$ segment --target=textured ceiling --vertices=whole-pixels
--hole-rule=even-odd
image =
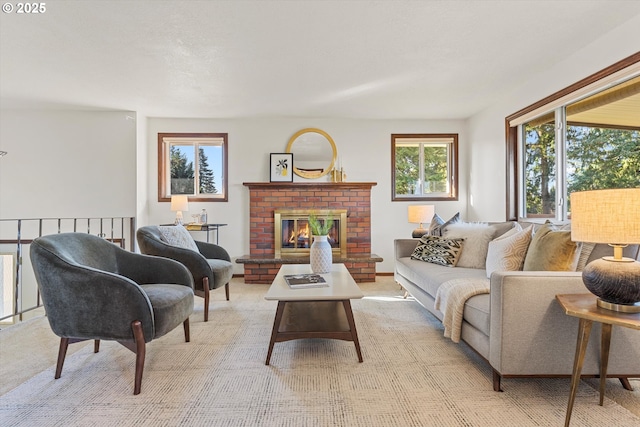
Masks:
[[[98,1],[47,1],[44,15],[0,14],[0,100],[2,108],[73,108],[130,110],[157,117],[259,117],[288,116],[374,118],[465,118],[473,115],[542,70],[546,69],[640,13],[640,1],[270,1]]]

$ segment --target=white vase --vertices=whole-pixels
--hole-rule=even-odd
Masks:
[[[328,273],[331,271],[332,261],[332,250],[331,246],[327,240],[327,235],[323,236],[315,236],[312,244],[310,248],[310,263],[312,272],[318,274]]]

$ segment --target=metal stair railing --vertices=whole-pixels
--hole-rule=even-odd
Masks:
[[[125,249],[135,252],[135,235],[136,223],[134,217],[101,217],[97,218],[40,218],[18,219],[0,219],[0,326],[13,324],[16,320],[20,321],[24,320],[24,314],[43,306],[33,271],[30,267],[30,260],[28,256],[24,257],[25,253],[24,249],[37,237],[50,234],[69,232],[83,232],[96,235],[112,242]]]

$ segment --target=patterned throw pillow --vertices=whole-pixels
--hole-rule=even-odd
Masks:
[[[193,250],[199,252],[198,248],[194,241],[192,237],[189,233],[184,226],[178,225],[174,226],[158,226],[161,235],[161,239],[170,245]]]
[[[460,215],[458,211],[452,218],[445,222],[438,214],[434,214],[428,230],[428,235],[433,236],[443,236],[444,230],[448,225],[456,223],[460,221]]]
[[[523,230],[519,224],[515,223],[515,227],[503,235],[495,239],[489,243],[486,261],[486,274],[489,279],[494,271],[518,271],[522,270],[527,250],[532,238],[533,226],[531,225]]]
[[[436,264],[453,267],[457,264],[460,253],[462,249],[462,243],[464,239],[447,239],[437,236],[431,236],[425,235],[420,240],[420,242],[413,251],[411,258],[414,259]]]

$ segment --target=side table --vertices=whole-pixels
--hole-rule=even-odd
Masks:
[[[208,244],[210,240],[209,235],[209,231],[215,231],[216,240],[216,244],[219,244],[219,228],[228,225],[219,223],[217,224],[212,224],[206,223],[208,224],[186,224],[185,226],[188,231],[206,231],[206,240]]]
[[[216,244],[219,244],[219,228],[229,224],[215,223],[217,224],[197,224],[191,223],[189,224],[184,224],[184,227],[189,231],[206,231],[206,242],[209,244],[210,240],[209,231],[215,231],[216,240]],[[162,226],[172,226],[176,224],[159,224]]]
[[[565,427],[569,427],[572,410],[584,360],[587,346],[593,322],[601,323],[602,327],[601,336],[601,365],[600,369],[599,406],[603,405],[607,369],[612,329],[613,325],[640,330],[640,313],[623,313],[599,308],[596,303],[597,296],[591,294],[563,294],[555,296],[567,315],[579,318],[579,328],[571,384],[570,394],[565,421]]]

